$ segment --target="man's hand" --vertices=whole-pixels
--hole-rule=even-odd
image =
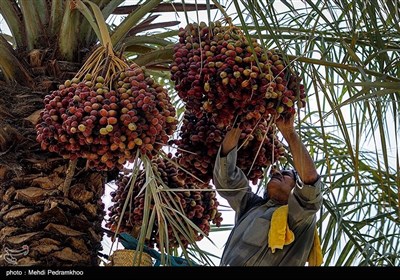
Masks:
[[[239,141],[241,133],[241,129],[239,128],[232,128],[231,130],[227,131],[227,132],[224,139],[222,143],[221,154],[223,157],[227,155],[230,151],[236,147]]]
[[[276,126],[285,138],[292,133],[295,132],[294,125],[294,117],[295,115],[289,113],[285,115],[280,115],[275,121]]]

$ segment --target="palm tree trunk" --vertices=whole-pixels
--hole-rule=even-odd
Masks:
[[[84,162],[78,161],[71,183],[66,193],[63,192],[64,182],[67,176],[68,162],[57,155],[43,152],[36,140],[35,126],[39,118],[39,111],[42,107],[43,93],[27,89],[4,87],[0,85],[0,257],[0,266],[11,265],[76,266],[91,266],[98,265],[97,253],[101,248],[102,233],[101,226],[105,213],[101,198],[103,194],[106,176],[100,173],[86,170]]]

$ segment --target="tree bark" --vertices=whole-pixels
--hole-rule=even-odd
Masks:
[[[63,192],[64,181],[67,175],[68,161],[61,158],[56,154],[52,154],[42,151],[36,140],[35,126],[38,119],[38,111],[42,106],[42,93],[23,88],[0,87],[0,239],[0,266],[24,265],[59,266],[96,266],[100,262],[97,254],[101,248],[102,233],[101,224],[105,214],[104,205],[101,199],[103,194],[106,176],[102,173],[86,170],[84,161],[78,161],[71,183],[65,196]]]

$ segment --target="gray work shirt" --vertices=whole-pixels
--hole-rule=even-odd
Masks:
[[[220,265],[227,266],[304,266],[308,258],[313,242],[316,219],[316,212],[320,209],[322,201],[320,178],[314,185],[296,185],[289,196],[288,205],[288,224],[295,236],[294,242],[279,249],[273,253],[268,246],[268,235],[272,213],[281,205],[271,199],[266,200],[253,193],[245,174],[236,166],[237,148],[235,148],[225,157],[220,157],[220,150],[217,154],[214,171],[213,181],[219,194],[226,199],[235,213],[235,226],[232,230],[224,249]],[[221,191],[221,189],[230,189],[230,191]]]

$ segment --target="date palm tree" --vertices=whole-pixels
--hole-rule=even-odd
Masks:
[[[71,164],[57,154],[42,151],[36,139],[35,125],[38,123],[43,105],[43,98],[67,79],[73,78],[79,70],[85,60],[97,46],[102,33],[109,33],[114,49],[136,57],[142,54],[140,65],[145,66],[149,69],[168,69],[167,59],[172,60],[172,48],[165,48],[172,43],[167,38],[177,34],[177,21],[152,23],[163,12],[195,9],[193,5],[172,4],[159,1],[142,1],[134,5],[120,5],[125,1],[119,0],[104,0],[83,1],[79,0],[29,1],[4,0],[0,6],[0,12],[12,35],[0,34],[0,125],[0,229],[1,265],[68,265],[97,265],[103,232],[101,226],[105,213],[104,204],[102,200],[105,184],[114,179],[119,171],[99,172],[85,168],[85,163],[80,160]],[[149,36],[144,35],[147,31],[163,27],[163,32]],[[118,14],[122,21],[116,25],[111,20]],[[101,30],[107,18],[111,19],[106,30]],[[103,18],[102,26],[96,23],[95,19]],[[170,32],[169,27],[175,27],[175,31]],[[204,9],[204,5],[195,8]]]

